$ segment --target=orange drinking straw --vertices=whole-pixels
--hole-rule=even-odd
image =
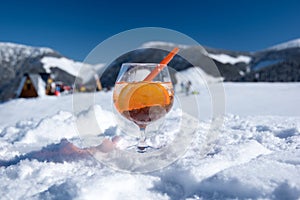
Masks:
[[[178,53],[179,49],[180,48],[176,47],[160,62],[160,64],[156,66],[154,70],[143,80],[146,81],[152,81],[160,72],[173,58],[177,53]]]

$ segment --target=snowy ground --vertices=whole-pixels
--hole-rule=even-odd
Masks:
[[[87,154],[73,150],[82,144],[74,127],[74,117],[72,113],[72,96],[50,97],[28,100],[20,99],[11,101],[0,105],[1,118],[0,123],[0,191],[1,199],[120,199],[290,199],[300,199],[300,193],[300,84],[275,84],[259,83],[255,84],[225,83],[226,103],[226,114],[223,127],[215,145],[203,159],[197,146],[201,143],[201,136],[209,127],[209,120],[204,118],[200,123],[200,127],[192,145],[183,157],[168,167],[157,171],[145,174],[133,174],[122,172],[117,172],[96,161]],[[96,94],[98,117],[103,121],[102,130],[113,129],[115,125],[111,111],[111,93],[101,93]],[[200,103],[200,109],[205,116],[210,110]],[[199,98],[206,102],[208,97],[201,90]]]

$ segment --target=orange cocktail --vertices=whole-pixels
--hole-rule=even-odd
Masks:
[[[171,82],[155,82],[151,81],[127,82],[116,82],[115,87],[113,98],[114,104],[116,108],[121,115],[137,124],[140,127],[145,128],[147,124],[148,124],[162,117],[169,112],[172,106],[174,96],[173,87]]]
[[[115,108],[122,116],[136,124],[140,130],[140,134],[139,141],[137,145],[137,152],[145,152],[149,146],[146,140],[146,129],[147,125],[165,116],[170,111],[173,104],[174,96],[174,91],[167,65],[152,63],[123,63],[118,76],[114,89],[113,100]],[[155,73],[155,76],[152,74]]]

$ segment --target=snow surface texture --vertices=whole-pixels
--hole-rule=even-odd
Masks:
[[[199,145],[203,142],[202,134],[209,128],[210,120],[205,118],[200,122],[198,132],[187,152],[177,161],[166,168],[148,174],[134,174],[117,172],[98,162],[85,152],[76,151],[82,144],[74,125],[75,118],[72,113],[72,96],[48,97],[27,100],[23,99],[14,100],[0,105],[1,120],[0,127],[0,189],[1,199],[126,199],[254,199],[300,199],[300,110],[297,106],[300,101],[300,84],[247,84],[225,83],[227,113],[219,136],[209,153],[203,158],[200,152]],[[100,92],[95,97],[97,104],[95,108],[102,130],[107,133],[114,132],[116,125],[111,109],[110,103],[112,94]],[[199,98],[208,98],[204,92],[200,91]],[[193,85],[197,83],[192,79]]]
[[[65,149],[79,141],[77,134],[74,129],[70,128],[72,123],[72,115],[67,112],[61,112],[53,116],[46,118],[37,124],[31,121],[24,122],[13,127],[9,127],[1,132],[1,165],[6,167],[0,167],[1,175],[1,193],[2,198],[45,198],[52,199],[59,198],[92,199],[98,196],[102,199],[134,199],[138,198],[149,199],[183,199],[188,198],[192,199],[231,198],[263,198],[294,199],[300,195],[299,181],[300,169],[300,147],[299,118],[275,117],[247,117],[241,118],[235,115],[228,115],[222,133],[213,149],[205,158],[198,157],[198,147],[199,137],[195,138],[194,143],[184,157],[177,162],[165,169],[152,173],[143,175],[118,173],[96,162],[87,155],[83,156],[75,153],[67,155],[63,153]],[[201,128],[205,130],[207,123],[202,121]],[[56,128],[53,130],[49,129],[49,125]],[[61,140],[66,137],[70,142]]]

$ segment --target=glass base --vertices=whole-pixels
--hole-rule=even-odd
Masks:
[[[139,142],[141,143],[139,143],[135,145],[130,146],[126,148],[127,151],[141,153],[147,153],[155,151],[161,149],[159,148],[158,148],[151,146],[145,142],[143,143]]]
[[[145,139],[144,141],[142,140],[143,141],[139,141],[139,143],[137,145],[137,152],[142,153],[144,153],[148,150],[146,149],[150,147],[149,146],[146,142]]]
[[[137,151],[139,153],[143,153],[147,152],[147,149],[151,147],[149,146],[142,146],[144,147],[140,146],[137,146],[136,152]]]

